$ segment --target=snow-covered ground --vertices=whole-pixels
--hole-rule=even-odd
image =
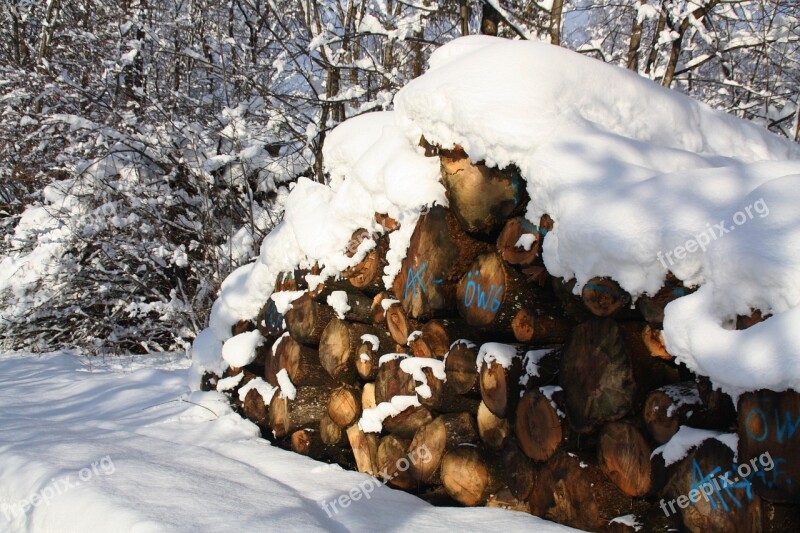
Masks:
[[[233,413],[220,393],[190,393],[187,384],[188,360],[182,356],[112,358],[104,361],[66,353],[42,354],[0,354],[0,532],[97,532],[204,531],[434,531],[473,530],[484,527],[504,531],[564,532],[573,530],[521,513],[486,508],[460,509],[434,507],[409,494],[369,484],[375,490],[337,512],[323,510],[320,502],[329,502],[368,484],[369,476],[331,466],[274,447],[259,437],[257,427]]]

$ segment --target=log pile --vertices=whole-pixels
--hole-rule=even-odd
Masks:
[[[263,436],[299,453],[378,476],[390,486],[441,501],[467,506],[488,505],[520,510],[583,530],[633,531],[620,516],[632,514],[645,531],[796,531],[800,493],[800,394],[763,391],[742,395],[735,411],[731,399],[672,361],[661,338],[664,305],[691,291],[670,275],[659,293],[633,300],[612,278],[593,278],[576,294],[573,281],[550,278],[542,262],[542,240],[559,223],[545,214],[536,226],[520,216],[527,202],[518,172],[512,168],[497,170],[472,161],[460,148],[437,151],[451,208],[433,207],[420,217],[400,271],[388,292],[381,282],[389,239],[359,229],[353,241],[372,237],[377,245],[339,280],[330,279],[309,291],[300,270],[280,275],[275,291],[306,290],[282,316],[269,298],[255,323],[237,323],[234,334],[258,328],[267,340],[254,363],[243,369],[230,369],[224,377],[244,372],[245,376],[229,393],[236,408],[261,427]],[[693,447],[685,458],[670,464],[652,450],[670,441],[683,425],[739,435],[738,464],[750,462],[752,476],[683,507],[683,500],[708,476],[735,468],[732,450],[713,438]],[[276,393],[267,403],[252,389],[241,402],[237,391],[256,375],[279,387],[283,371],[296,389],[292,399]],[[341,313],[329,305],[329,295],[343,291],[350,309]],[[398,227],[387,215],[375,214],[387,232]],[[771,453],[775,467],[769,471],[758,460]]]

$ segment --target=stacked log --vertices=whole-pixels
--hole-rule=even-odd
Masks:
[[[549,277],[542,260],[542,244],[558,222],[545,215],[533,223],[521,217],[526,199],[518,192],[516,168],[497,170],[473,162],[458,148],[438,151],[451,207],[434,206],[419,218],[399,274],[388,289],[381,283],[389,244],[385,233],[397,229],[397,222],[376,213],[384,233],[355,232],[353,245],[372,239],[374,247],[338,280],[328,279],[310,291],[303,271],[283,272],[275,282],[275,291],[304,291],[282,315],[269,297],[255,320],[236,323],[233,334],[258,328],[266,340],[253,364],[204,379],[204,387],[229,393],[234,408],[258,424],[265,436],[287,449],[377,476],[391,486],[450,504],[499,506],[524,511],[584,530],[629,530],[616,517],[632,514],[649,532],[683,528],[692,531],[779,531],[782,523],[797,524],[800,468],[800,394],[763,391],[741,395],[736,410],[729,396],[675,363],[661,339],[664,306],[692,291],[670,274],[660,291],[635,301],[613,278],[591,278],[577,290],[575,281]],[[711,437],[738,434],[738,463],[750,465],[751,475],[726,492],[670,510],[668,503],[698,488],[698,475],[735,467],[732,450]],[[667,465],[661,448],[686,426],[708,431],[709,437],[690,445],[683,459]],[[249,383],[258,378],[270,384],[275,390],[267,399]],[[744,327],[760,318],[755,315],[738,320]]]

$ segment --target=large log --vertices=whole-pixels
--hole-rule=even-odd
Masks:
[[[548,215],[543,215],[538,226],[522,217],[515,217],[508,220],[505,224],[497,240],[497,248],[504,260],[513,265],[528,266],[534,264],[541,256],[541,250],[544,237],[553,227],[553,222]]]
[[[587,309],[594,315],[601,318],[615,316],[619,314],[630,306],[631,300],[631,296],[619,286],[617,282],[610,278],[606,277],[596,277],[591,279],[583,286],[582,293],[582,300]]]
[[[361,343],[358,348],[355,362],[356,370],[360,378],[364,380],[374,380],[377,375],[379,360],[382,355],[396,351],[396,346],[389,332],[379,328],[374,335],[370,335],[362,336]]]
[[[537,309],[520,309],[512,320],[512,329],[515,339],[521,343],[539,346],[553,344],[563,344],[574,326],[574,322],[563,316],[563,312],[554,305],[548,309],[543,306]]]
[[[646,398],[642,414],[643,420],[650,435],[658,444],[663,444],[669,441],[677,432],[681,425],[686,425],[690,415],[703,408],[696,383],[692,382],[684,382],[679,384],[669,385],[651,391]]]
[[[751,479],[755,490],[762,498],[775,502],[800,504],[800,421],[800,393],[793,391],[777,392],[761,390],[744,394],[739,399],[738,405],[739,451],[738,458],[740,465],[749,465],[758,471]]]
[[[420,326],[418,322],[408,318],[407,314],[402,305],[398,302],[390,305],[386,310],[385,316],[387,328],[394,341],[399,345],[403,346],[407,345],[408,339],[412,332],[417,331]]]
[[[295,340],[303,344],[314,346],[319,344],[322,333],[332,319],[336,317],[335,311],[326,304],[318,302],[308,293],[294,301],[285,316],[288,331]]]
[[[350,283],[355,288],[367,294],[377,294],[385,289],[382,278],[384,269],[387,264],[386,256],[389,246],[388,235],[383,235],[375,238],[375,247],[368,252],[363,260],[354,266],[348,269],[344,272],[344,276]]]
[[[408,356],[397,356],[391,359],[383,361],[378,370],[375,382],[375,399],[377,403],[387,402],[396,396],[407,396],[416,394],[414,380],[411,375],[402,370],[400,362]]]
[[[414,454],[419,457],[430,455],[430,460],[426,462],[418,462],[410,466],[411,475],[418,481],[425,483],[438,483],[440,479],[440,472],[441,462],[445,454],[450,450],[463,443],[475,443],[478,439],[476,424],[473,416],[468,413],[455,413],[442,415],[422,426],[415,433],[409,448],[409,454]]]
[[[478,431],[481,439],[488,447],[497,450],[502,448],[507,440],[511,435],[511,427],[508,420],[498,417],[491,412],[482,401],[478,407],[476,420],[477,420]]]
[[[473,163],[459,146],[453,150],[440,151],[442,181],[447,189],[447,196],[452,210],[465,230],[472,233],[492,233],[499,229],[508,217],[527,202],[527,195],[523,180],[514,166],[502,170],[489,167],[482,162]]]
[[[393,435],[387,435],[380,439],[377,454],[377,466],[381,475],[388,485],[405,490],[411,489],[415,485],[415,481],[408,470],[410,464],[407,452],[410,444],[410,440],[400,438]]]
[[[383,422],[383,428],[391,434],[404,439],[412,439],[418,430],[426,424],[430,423],[434,419],[431,413],[425,406],[410,406],[397,415],[387,418]]]
[[[671,466],[671,474],[664,490],[664,499],[658,502],[665,514],[680,513],[685,528],[694,533],[713,531],[760,532],[761,512],[761,501],[748,480],[740,478],[734,467],[734,452],[716,439],[708,439],[692,451],[676,465]]]
[[[276,438],[280,438],[290,435],[297,430],[309,427],[318,427],[320,419],[327,411],[327,401],[333,388],[329,386],[307,386],[297,388],[295,399],[291,400],[278,393],[274,395],[269,407],[269,424]]]
[[[526,391],[516,408],[515,427],[518,445],[527,456],[534,460],[543,462],[551,458],[562,445],[567,434],[564,427],[565,423],[559,415],[557,410],[548,398],[537,389]]]
[[[517,498],[527,502],[534,486],[536,474],[533,461],[521,450],[516,439],[512,437],[507,440],[503,449],[503,460],[505,471],[505,480],[508,487],[512,494]]]
[[[461,320],[451,319],[433,319],[424,324],[421,328],[420,333],[414,339],[409,341],[409,347],[415,356],[431,358],[442,359],[448,351],[453,342],[460,339],[476,335],[474,329]]]
[[[574,328],[570,339],[563,352],[559,377],[560,384],[565,391],[567,412],[571,426],[577,431],[582,433],[589,432],[603,423],[620,419],[629,413],[632,407],[636,391],[631,364],[617,323],[611,319],[596,319],[579,325]]]
[[[378,457],[379,436],[374,433],[364,433],[355,423],[346,430],[348,440],[352,449],[358,472],[368,473],[376,477],[380,471],[378,467]]]
[[[448,451],[442,460],[441,469],[441,478],[443,486],[449,495],[459,503],[465,506],[474,506],[484,504],[492,493],[502,487],[504,475],[501,460],[497,455],[486,450],[470,445],[459,445]]]
[[[478,352],[478,347],[470,341],[464,340],[459,340],[452,344],[444,360],[447,379],[445,383],[445,387],[457,394],[462,394],[462,395],[479,393],[479,374],[476,363]]]
[[[319,426],[320,438],[327,446],[342,446],[345,442],[345,430],[338,425],[325,413],[320,419]]]
[[[359,349],[363,343],[362,339],[364,335],[378,335],[379,331],[376,327],[360,323],[353,323],[334,318],[329,323],[320,337],[319,354],[320,361],[324,369],[337,381],[353,383],[356,378],[356,361],[358,357]]]
[[[519,382],[523,371],[522,362],[525,351],[523,347],[496,343],[486,343],[480,348],[478,360],[480,388],[482,401],[492,413],[501,418],[505,418],[511,414],[519,399],[521,387]]]
[[[585,462],[580,458],[562,451],[558,453],[546,463],[538,468],[536,481],[531,492],[529,501],[532,514],[572,527],[589,531],[597,531],[606,526],[611,518],[631,513],[647,508],[649,504],[632,501],[621,493],[596,466]]]
[[[393,283],[393,292],[401,300],[403,307],[410,318],[424,320],[453,313],[455,287],[461,277],[467,270],[473,258],[490,250],[491,245],[473,239],[466,234],[449,210],[437,205],[421,216],[412,235],[406,256],[401,265],[401,269]]]
[[[357,422],[362,412],[361,399],[362,391],[354,386],[344,385],[337,388],[332,391],[327,404],[327,414],[333,422],[343,428],[345,428]]]
[[[292,337],[288,336],[282,339],[275,353],[274,357],[277,361],[278,368],[276,372],[281,369],[285,369],[292,383],[297,386],[314,385],[331,385],[335,383],[330,376],[321,365],[318,351],[313,348],[299,344]]]
[[[512,336],[512,323],[520,309],[543,310],[552,309],[554,305],[552,296],[539,286],[528,283],[524,276],[506,262],[496,252],[478,256],[458,283],[456,295],[459,313],[470,326],[491,330],[496,335]]]
[[[597,449],[598,457],[598,464],[601,469],[624,494],[633,497],[642,497],[650,493],[653,488],[653,471],[651,467],[651,458],[652,449],[640,430],[630,422],[619,421],[606,424],[601,431]]]

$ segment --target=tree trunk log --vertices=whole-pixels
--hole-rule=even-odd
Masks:
[[[535,482],[536,473],[533,461],[522,451],[516,439],[512,437],[507,440],[503,450],[503,461],[506,475],[505,479],[509,489],[515,497],[527,502],[529,498]]]
[[[396,347],[393,339],[388,331],[378,329],[374,338],[366,339],[362,337],[362,341],[357,350],[355,364],[357,373],[361,379],[370,381],[375,379],[377,375],[379,359],[383,355],[394,352]],[[373,342],[376,338],[378,342],[377,349]]]
[[[662,444],[668,442],[677,431],[681,425],[686,425],[690,413],[700,411],[703,407],[696,384],[691,381],[678,384],[665,386],[652,391],[647,395],[644,405],[642,416],[646,427],[650,435],[657,443]]]
[[[529,266],[535,263],[541,256],[541,248],[544,237],[553,227],[553,222],[548,215],[543,215],[538,226],[531,223],[523,217],[510,218],[505,224],[497,240],[497,248],[503,259],[512,265]]]
[[[453,499],[465,506],[475,506],[484,504],[490,495],[502,487],[504,475],[500,458],[494,454],[474,446],[465,444],[455,447],[448,451],[442,460],[441,469],[441,480],[446,491]]]
[[[663,328],[664,310],[667,304],[676,299],[691,293],[695,290],[684,287],[683,283],[671,274],[668,274],[661,289],[653,296],[643,295],[638,298],[636,304],[637,308],[641,313],[646,321],[654,328],[659,330]]]
[[[461,279],[458,285],[456,294],[459,313],[470,326],[489,330],[496,335],[513,335],[512,321],[521,309],[549,309],[553,307],[553,299],[540,287],[528,283],[524,276],[507,263],[496,253],[480,255],[472,264],[469,270]]]
[[[516,408],[515,427],[518,444],[521,450],[533,460],[542,462],[550,459],[563,444],[567,435],[564,430],[565,421],[558,415],[558,411],[544,395],[538,389],[526,391]]]
[[[512,413],[519,399],[522,388],[519,383],[522,372],[522,363],[524,352],[524,348],[505,345],[497,345],[516,350],[516,355],[511,358],[510,364],[507,368],[497,361],[482,361],[479,368],[481,397],[485,405],[492,413],[501,418],[506,418]],[[486,351],[487,343],[480,349]]]
[[[553,308],[548,310],[540,309],[520,309],[512,320],[512,329],[515,339],[520,343],[538,346],[553,344],[563,344],[568,336],[574,324],[570,319],[564,317],[559,309]]]
[[[364,383],[362,390],[361,401],[362,411],[368,409],[376,407],[377,403],[375,399],[375,387],[374,383]]]
[[[319,344],[322,333],[332,319],[336,317],[335,311],[328,305],[317,301],[308,293],[294,301],[285,316],[288,331],[296,341],[306,345],[315,346]]]
[[[461,277],[467,270],[473,258],[489,250],[491,245],[473,239],[465,233],[449,210],[437,205],[420,217],[411,239],[407,254],[401,265],[401,269],[393,283],[393,292],[400,300],[409,317],[420,320],[425,320],[438,316],[445,316],[453,313],[455,287]]]
[[[414,380],[411,375],[403,371],[400,366],[401,362],[407,356],[401,356],[384,362],[380,365],[375,382],[375,399],[377,403],[388,402],[395,396],[403,396],[416,395]]]
[[[308,386],[296,388],[296,396],[294,400],[281,397],[281,393],[276,393],[273,397],[269,407],[269,424],[273,431],[276,438],[281,438],[291,434],[299,429],[318,426],[320,420],[327,410],[327,400],[333,388],[329,386]]]
[[[455,393],[460,395],[475,394],[480,393],[479,378],[479,373],[476,365],[478,350],[477,346],[470,341],[462,340],[452,344],[445,358],[445,370],[447,377],[445,387]]]
[[[501,170],[489,167],[482,163],[473,163],[462,149],[458,147],[454,150],[440,151],[442,181],[446,188],[450,206],[463,228],[469,233],[492,233],[498,230],[509,217],[528,200],[523,180],[520,176],[518,169],[511,167]]]
[[[617,323],[610,319],[597,319],[581,324],[574,328],[570,339],[563,352],[559,377],[560,383],[565,392],[567,412],[570,423],[575,430],[582,433],[590,431],[602,424],[622,418],[631,410],[636,391],[631,364]]]
[[[495,416],[486,406],[483,402],[480,402],[477,412],[477,425],[479,434],[482,441],[490,448],[497,450],[501,449],[511,434],[511,428],[509,422],[505,419]]]
[[[418,457],[430,456],[430,460],[426,462],[421,461],[411,465],[410,470],[412,476],[418,481],[425,483],[439,483],[441,462],[447,451],[463,443],[474,443],[478,441],[477,427],[473,416],[468,413],[459,413],[441,415],[430,422],[420,427],[414,435],[409,450],[409,454],[414,454]]]
[[[420,335],[411,342],[409,342],[409,346],[413,354],[418,357],[436,358],[442,360],[454,341],[475,335],[474,329],[461,320],[443,319],[435,319],[429,321],[422,326]]]
[[[321,365],[318,350],[300,344],[288,335],[280,343],[274,357],[277,361],[278,370],[285,369],[292,383],[297,386],[316,385],[335,385],[334,381]]]
[[[415,486],[415,481],[409,471],[409,461],[407,453],[410,444],[410,440],[400,438],[393,435],[388,435],[380,439],[380,441],[377,452],[377,466],[382,477],[385,476],[388,485],[405,490],[408,490]]]
[[[334,317],[324,330],[320,339],[319,354],[321,364],[333,379],[337,381],[351,383],[356,380],[356,360],[358,356],[358,351],[363,342],[362,335],[379,335],[379,330],[373,326],[360,323],[349,323]]]
[[[366,294],[375,295],[386,289],[382,279],[384,267],[388,264],[385,257],[389,247],[388,235],[384,235],[375,237],[376,241],[375,247],[367,253],[366,257],[359,263],[344,272],[344,277],[349,280],[350,284],[355,288]]]
[[[344,385],[333,390],[329,398],[327,405],[327,414],[333,422],[343,428],[345,428],[357,422],[362,413],[361,400],[362,393],[360,389],[348,385]]]
[[[386,418],[383,423],[384,429],[391,434],[404,439],[412,439],[420,427],[431,422],[434,419],[431,413],[425,406],[412,406],[407,408],[396,416]]]
[[[419,323],[414,320],[409,319],[405,311],[400,303],[390,305],[386,312],[386,318],[387,328],[393,339],[398,345],[404,346],[408,344],[408,339],[412,332],[418,330]]]
[[[320,420],[319,426],[320,438],[327,446],[341,446],[345,444],[345,430],[333,422],[333,420],[325,412]]]
[[[382,291],[373,297],[371,308],[372,310],[372,322],[376,325],[385,323],[386,319],[386,311],[383,307],[384,300],[389,300],[393,298],[388,291]]]
[[[353,452],[357,469],[359,472],[366,473],[377,476],[379,472],[377,456],[379,441],[378,435],[374,433],[366,433],[362,432],[356,423],[346,430],[347,437]]]
[[[622,492],[628,496],[635,497],[642,497],[650,493],[653,487],[653,472],[651,466],[651,458],[652,449],[640,430],[629,422],[620,421],[606,424],[601,431],[597,450],[598,456],[598,463],[601,469]]]
[[[619,284],[610,278],[604,277],[595,277],[588,281],[584,286],[582,292],[582,299],[587,309],[594,315],[602,318],[614,316],[618,315],[630,305],[631,301],[631,296],[619,286]]]

